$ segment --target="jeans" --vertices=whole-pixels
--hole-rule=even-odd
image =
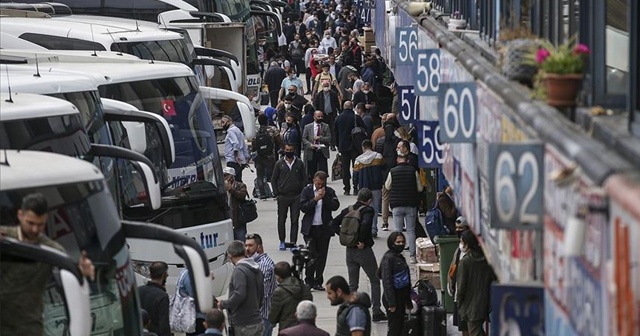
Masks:
[[[371,284],[371,290],[372,308],[373,314],[378,314],[382,313],[381,306],[381,285],[380,280],[377,274],[378,270],[377,262],[373,251],[370,246],[363,249],[353,248],[346,248],[346,261],[348,273],[348,279],[351,292],[355,292],[358,290],[359,282],[360,268],[362,268],[367,276]]]
[[[236,336],[264,336],[264,327],[263,322],[259,322],[261,323],[250,325],[242,325],[232,326],[232,331],[229,335]]]
[[[257,177],[256,182],[256,187],[258,191],[258,198],[268,197],[272,197],[271,189],[269,187],[268,183],[271,179],[273,168],[273,164],[269,165],[255,163]]]
[[[233,168],[234,168],[236,174],[235,175],[235,180],[239,182],[242,182],[242,171],[244,168],[243,166],[235,162],[227,162],[227,166]]]
[[[394,231],[398,232],[402,232],[403,226],[406,227],[406,239],[409,244],[410,257],[416,257],[416,239],[415,226],[417,213],[417,209],[414,205],[410,207],[396,207],[392,209],[394,227]]]
[[[244,226],[234,228],[233,231],[234,236],[234,240],[236,240],[245,241],[247,233],[247,229],[245,224]]]
[[[378,189],[379,190],[371,190],[372,194],[372,201],[371,206],[372,206],[374,210],[374,214],[372,224],[372,232],[373,234],[377,234],[378,230],[378,212],[380,212],[381,203],[382,197],[382,190]]]
[[[263,318],[264,330],[264,336],[271,336],[273,332],[273,327],[269,320]]]
[[[290,242],[295,243],[297,242],[299,225],[298,223],[300,212],[300,199],[299,195],[278,195],[277,200],[278,222],[278,232],[280,241],[285,243],[286,231],[285,225],[287,218],[287,212],[289,209],[291,220]]]
[[[388,219],[390,215],[389,207],[390,203],[390,191],[386,189],[383,184],[382,194],[381,207],[382,219],[383,223],[388,223]]]

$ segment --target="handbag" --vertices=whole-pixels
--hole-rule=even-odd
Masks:
[[[252,199],[247,199],[242,202],[238,204],[238,214],[246,224],[247,223],[254,221],[258,216],[256,201]]]
[[[172,332],[189,333],[195,332],[196,322],[196,309],[194,299],[179,289],[179,285],[186,272],[183,272],[180,276],[175,294],[171,295],[169,305],[169,322]]]

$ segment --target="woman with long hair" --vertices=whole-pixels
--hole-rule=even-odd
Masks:
[[[402,232],[392,232],[387,239],[387,244],[389,249],[382,258],[378,272],[381,279],[384,291],[382,302],[387,310],[388,322],[388,327],[387,336],[393,336],[402,335],[405,312],[411,303],[410,301],[411,283],[409,267],[402,253],[406,242],[406,238]]]

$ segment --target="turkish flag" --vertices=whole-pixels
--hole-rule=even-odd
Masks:
[[[169,117],[176,116],[176,112],[173,99],[163,99],[161,101],[163,112],[164,117]]]

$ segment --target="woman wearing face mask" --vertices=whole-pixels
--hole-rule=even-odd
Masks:
[[[457,269],[459,262],[466,253],[463,251],[464,245],[461,240],[454,253],[454,257],[450,265],[448,273],[447,289],[450,296],[455,298],[456,281]],[[467,336],[469,335],[466,323],[460,321],[459,313],[456,305],[454,303],[453,318],[453,325],[458,327],[458,330],[462,332],[463,336]],[[459,216],[456,220],[456,233],[460,238],[464,231],[468,231],[468,224],[466,220],[463,216]]]
[[[482,327],[489,315],[490,307],[490,286],[497,278],[493,270],[487,261],[475,235],[471,230],[462,231],[461,238],[460,249],[464,254],[457,267],[455,300],[460,320],[460,323],[466,323],[469,336],[484,336],[485,332]]]
[[[406,308],[411,304],[410,300],[411,282],[409,268],[407,262],[402,254],[406,240],[403,232],[392,232],[387,239],[387,244],[389,249],[384,255],[381,261],[378,274],[382,281],[384,292],[382,302],[387,310],[388,322],[388,327],[387,336],[394,336],[402,334]]]

